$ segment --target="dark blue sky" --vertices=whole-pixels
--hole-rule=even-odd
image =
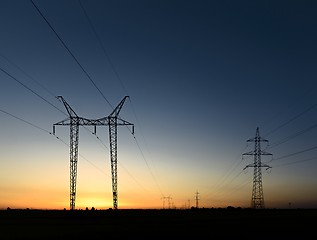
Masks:
[[[251,197],[253,169],[240,173],[245,166],[252,163],[252,158],[241,160],[242,154],[253,149],[252,144],[247,145],[247,140],[255,136],[255,131],[259,126],[261,136],[268,140],[271,145],[264,150],[273,154],[273,160],[265,158],[264,162],[272,167],[270,174],[263,174],[264,195],[269,206],[288,206],[288,201],[299,207],[316,206],[317,195],[315,174],[317,166],[316,122],[317,118],[316,96],[317,32],[317,3],[313,1],[192,1],[163,0],[157,1],[87,1],[33,1],[37,8],[29,1],[6,1],[0,3],[0,27],[2,31],[0,41],[1,114],[0,168],[7,173],[3,175],[0,187],[0,205],[13,200],[4,193],[8,182],[18,189],[19,183],[13,180],[12,172],[21,166],[20,175],[30,179],[29,186],[36,186],[44,171],[52,182],[57,176],[46,172],[52,162],[48,156],[54,157],[54,170],[62,169],[63,180],[59,188],[65,187],[67,192],[69,149],[45,131],[52,131],[52,125],[66,118],[64,106],[54,97],[61,94],[81,117],[96,118],[107,116],[126,94],[130,97],[121,110],[121,117],[135,124],[136,140],[125,127],[119,130],[119,159],[123,165],[121,183],[127,185],[127,189],[143,200],[144,188],[148,198],[146,204],[154,206],[161,205],[161,195],[172,195],[176,206],[180,207],[198,191],[201,193],[201,204],[207,207],[234,205],[248,206]],[[107,132],[106,128],[98,130],[102,144],[82,128],[80,139],[80,150],[90,162],[109,173],[109,150],[102,148],[108,145]],[[69,142],[68,128],[58,127],[57,134],[64,142]],[[79,173],[78,182],[96,171],[92,166],[92,173]],[[128,203],[135,207],[140,201],[137,197]],[[24,171],[26,162],[36,171]],[[105,188],[110,192],[110,183],[108,175]],[[96,154],[105,155],[103,159],[96,160]],[[78,191],[88,182],[83,180]],[[83,163],[85,159],[79,159],[79,169]],[[136,186],[130,186],[131,182],[137,182]]]

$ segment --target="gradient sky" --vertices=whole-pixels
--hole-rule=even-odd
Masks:
[[[273,1],[133,0],[32,1],[2,0],[0,4],[0,83],[0,208],[22,208],[69,209],[69,126],[56,126],[56,136],[52,135],[53,124],[67,118],[65,107],[55,96],[62,96],[80,117],[93,119],[108,116],[126,94],[130,97],[121,108],[120,117],[134,124],[135,136],[124,126],[118,126],[118,208],[187,208],[196,205],[196,196],[200,207],[250,207],[254,168],[245,166],[253,164],[253,157],[242,154],[254,150],[254,143],[246,141],[254,137],[258,126],[261,137],[269,141],[261,143],[262,150],[273,155],[261,157],[262,162],[272,167],[268,170],[262,167],[262,177],[264,200],[266,208],[317,208],[317,100],[316,96],[317,58],[317,1]],[[94,128],[81,126],[80,130],[76,203],[76,209],[90,208],[107,209],[113,206],[112,196],[108,126],[97,127],[97,135],[92,134]]]

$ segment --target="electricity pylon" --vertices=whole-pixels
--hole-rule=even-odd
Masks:
[[[168,209],[171,209],[171,201],[172,197],[169,195],[170,196],[166,197],[168,200]]]
[[[132,134],[134,134],[134,125],[131,123],[120,118],[119,117],[119,113],[125,101],[128,96],[125,96],[109,116],[99,120],[106,123],[109,127],[109,131],[110,153],[111,169],[112,181],[113,204],[114,209],[118,209],[118,204],[117,173],[117,126],[120,125],[131,125],[132,127]]]
[[[73,211],[75,207],[76,191],[77,169],[78,155],[79,126],[94,126],[96,131],[96,126],[103,126],[108,125],[109,127],[110,155],[111,163],[112,180],[113,200],[114,209],[117,209],[117,125],[132,125],[133,127],[132,133],[134,134],[134,125],[118,117],[119,113],[125,100],[129,96],[125,96],[122,100],[109,116],[102,118],[96,120],[79,117],[62,96],[56,97],[62,101],[70,117],[66,119],[54,124],[53,127],[53,134],[55,134],[55,125],[70,125],[70,209]]]
[[[254,157],[254,163],[252,164],[247,165],[244,169],[248,168],[249,167],[254,167],[253,184],[252,195],[251,204],[251,208],[259,209],[263,209],[265,208],[263,192],[262,181],[262,167],[271,168],[271,167],[261,162],[261,155],[273,155],[270,153],[268,153],[261,150],[261,147],[260,142],[268,142],[268,140],[262,138],[259,133],[259,129],[257,126],[255,138],[253,138],[246,141],[249,142],[254,142],[255,144],[254,150],[250,152],[245,153],[242,155],[253,155]]]
[[[161,198],[162,200],[163,198],[163,209],[165,209],[165,200],[167,197],[166,198],[163,194]]]
[[[82,118],[78,116],[75,112],[64,99],[62,96],[58,96],[57,98],[62,101],[70,117],[66,119],[54,124],[53,127],[53,133],[55,136],[55,125],[69,125],[70,127],[70,210],[74,210],[75,206],[76,192],[77,173],[78,151],[79,129],[79,127],[82,123]]]
[[[199,192],[197,191],[196,190],[195,197],[196,205],[196,209],[198,209],[198,204],[199,198],[198,194],[199,196]]]

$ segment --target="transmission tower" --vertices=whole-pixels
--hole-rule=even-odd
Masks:
[[[165,199],[168,198],[163,195],[161,198],[162,200],[163,198],[163,209],[165,209]]]
[[[117,126],[120,125],[131,125],[132,127],[132,134],[134,134],[134,125],[131,123],[119,118],[119,113],[125,101],[128,96],[125,96],[109,116],[103,119],[101,119],[101,121],[105,121],[109,127],[109,131],[110,153],[111,169],[112,179],[112,183],[113,201],[113,205],[114,209],[118,209],[117,177]]]
[[[264,167],[267,169],[271,168],[271,167],[261,162],[261,155],[273,155],[270,153],[268,153],[261,150],[261,146],[260,143],[263,142],[268,142],[268,140],[262,138],[259,133],[259,129],[257,126],[255,138],[253,138],[246,141],[249,142],[254,142],[255,144],[254,150],[250,152],[244,153],[242,154],[245,155],[253,155],[254,157],[254,163],[252,164],[247,165],[244,169],[248,168],[249,167],[254,167],[253,182],[252,196],[251,203],[251,208],[259,209],[263,209],[265,208],[263,192],[262,181],[262,169],[260,168]]]
[[[125,100],[129,96],[125,96],[122,100],[118,105],[108,117],[101,118],[96,120],[79,117],[62,96],[58,96],[57,98],[62,101],[70,117],[57,123],[53,124],[53,134],[55,134],[55,125],[70,125],[70,209],[74,210],[75,207],[76,191],[77,169],[78,155],[79,126],[94,126],[96,131],[96,126],[109,126],[110,155],[111,163],[112,180],[113,200],[113,205],[116,210],[117,208],[117,125],[132,125],[133,129],[132,132],[134,135],[134,125],[118,117],[120,111]]]
[[[77,168],[78,156],[78,149],[79,131],[79,127],[81,124],[82,120],[69,105],[64,99],[62,96],[58,96],[57,98],[62,101],[70,117],[53,125],[53,133],[55,136],[55,125],[69,125],[70,127],[70,210],[74,210],[75,206],[76,192]]]
[[[195,195],[196,209],[198,209],[198,203],[200,199],[199,198],[199,193],[200,192],[196,191]]]
[[[171,209],[171,201],[172,197],[169,195],[170,196],[166,197],[168,200],[168,209]]]

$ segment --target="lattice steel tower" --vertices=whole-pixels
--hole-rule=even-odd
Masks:
[[[253,155],[254,157],[254,163],[252,164],[247,165],[244,169],[248,168],[249,167],[254,167],[253,184],[252,195],[251,204],[251,208],[259,209],[263,209],[265,208],[263,192],[262,179],[262,167],[271,168],[271,167],[261,162],[261,155],[273,155],[270,153],[268,153],[261,150],[261,146],[260,143],[263,142],[268,142],[268,140],[262,138],[259,133],[259,129],[257,126],[255,138],[253,138],[246,141],[249,142],[255,142],[254,151],[242,154],[245,155]]]
[[[199,193],[200,192],[196,191],[195,196],[196,205],[196,209],[198,209],[198,203],[200,199],[199,198]]]
[[[125,96],[117,106],[108,117],[104,118],[103,121],[106,121],[108,126],[109,126],[109,131],[110,153],[111,169],[112,179],[112,185],[113,201],[113,205],[114,209],[118,209],[118,205],[117,174],[117,126],[120,125],[131,125],[132,127],[132,134],[134,134],[134,125],[131,123],[124,120],[119,117],[119,113],[125,101],[128,97],[129,96]]]
[[[57,98],[62,101],[70,117],[57,123],[53,124],[53,134],[55,134],[55,125],[70,125],[70,209],[74,210],[75,206],[76,192],[77,170],[78,154],[79,128],[79,126],[94,126],[96,131],[96,126],[104,126],[108,125],[109,127],[110,156],[111,164],[112,182],[113,204],[114,208],[117,209],[118,202],[117,185],[117,125],[133,125],[132,134],[134,134],[134,125],[120,118],[119,117],[119,113],[125,101],[128,96],[125,96],[118,105],[109,116],[103,118],[97,119],[88,119],[78,116],[75,112],[64,99],[62,96],[58,96]]]
[[[55,125],[69,125],[70,127],[70,210],[74,210],[75,206],[76,192],[77,172],[78,152],[79,128],[82,119],[75,112],[63,98],[62,96],[58,96],[57,98],[62,101],[70,117],[53,125],[53,133],[55,136]]]

